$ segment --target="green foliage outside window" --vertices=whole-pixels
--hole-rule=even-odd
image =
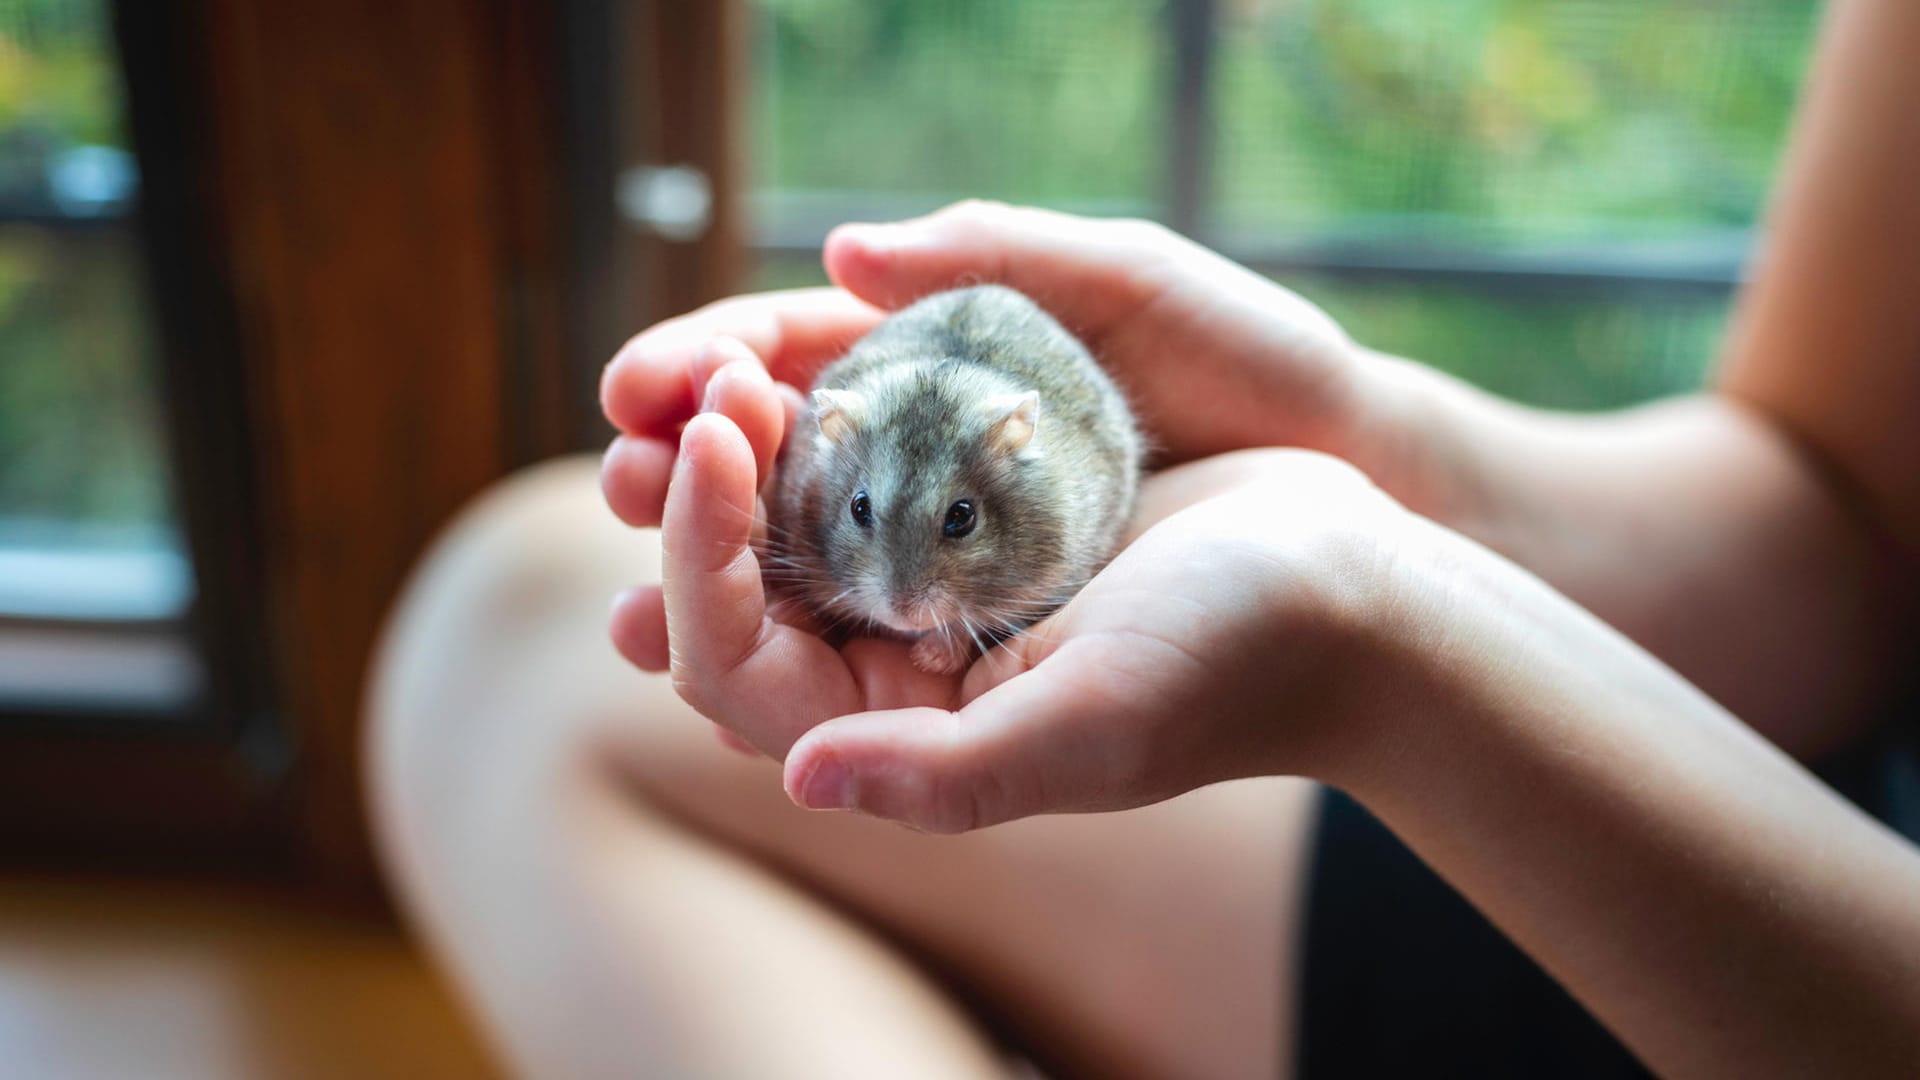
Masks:
[[[1387,0],[1258,0],[1225,4],[1215,89],[1220,110],[1218,190],[1223,218],[1247,227],[1461,233],[1486,242],[1611,232],[1629,224],[1640,237],[1706,225],[1750,225],[1764,199],[1811,41],[1816,5],[1776,0],[1452,0],[1419,4]]]
[[[105,224],[69,231],[28,224],[0,224],[0,542],[75,542],[74,527],[105,536],[148,536],[168,518],[168,495],[145,290],[133,237],[125,225]],[[121,97],[105,3],[70,0],[0,0],[0,213],[47,213],[48,170],[62,152],[84,147],[125,147]]]
[[[1818,5],[1799,0],[1218,0],[1211,95],[1213,159],[1208,180],[1208,240],[1227,248],[1333,240],[1415,252],[1433,244],[1536,253],[1584,245],[1723,250],[1758,220],[1817,24]],[[751,159],[763,226],[914,211],[970,194],[1098,212],[1154,214],[1172,164],[1165,159],[1174,68],[1166,5],[1158,0],[976,0],[962,5],[886,0],[756,0]],[[1700,383],[1725,317],[1726,297],[1501,289],[1304,276],[1285,281],[1327,308],[1367,344],[1428,361],[1515,398],[1558,406],[1599,409],[1684,390]],[[818,280],[818,272],[789,258],[762,268],[766,284]]]
[[[122,145],[124,137],[120,114],[118,77],[113,61],[109,20],[104,4],[87,0],[0,0],[0,133],[14,133],[26,128],[41,129],[64,141],[76,144]]]

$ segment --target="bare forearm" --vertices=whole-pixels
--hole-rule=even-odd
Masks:
[[[1376,358],[1384,412],[1375,440],[1407,444],[1377,478],[1404,502],[1515,559],[1655,653],[1758,730],[1803,757],[1837,746],[1874,718],[1915,639],[1911,615],[1920,592],[1920,489],[1912,481],[1920,392],[1920,326],[1911,304],[1920,215],[1910,180],[1920,163],[1919,68],[1909,62],[1920,36],[1920,6],[1901,0],[1836,0],[1830,8],[1753,281],[1742,294],[1713,395],[1609,417],[1566,417],[1518,409],[1400,360]]]
[[[1557,414],[1516,407],[1404,362],[1381,358],[1406,413],[1417,414],[1425,443],[1435,447],[1431,468],[1446,470],[1447,483],[1405,475],[1394,494],[1416,509],[1520,563],[1658,656],[1748,723],[1799,757],[1814,756],[1841,745],[1881,715],[1900,668],[1896,656],[1904,641],[1898,614],[1911,593],[1899,560],[1836,492],[1836,482],[1766,420],[1731,400],[1702,395],[1601,417]]]
[[[1920,1057],[1920,857],[1648,655],[1539,584],[1485,554],[1469,552],[1449,574],[1450,596],[1405,613],[1429,629],[1407,662],[1414,675],[1382,702],[1402,713],[1348,775],[1335,776],[1587,1005],[1657,1071],[1670,1075],[1914,1075]]]

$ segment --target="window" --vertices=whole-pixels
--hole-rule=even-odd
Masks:
[[[124,99],[108,7],[98,0],[17,0],[0,5],[0,352],[0,697],[17,710],[131,712],[163,717],[183,715],[199,698],[202,672],[180,628],[194,597],[193,577],[176,515],[158,367],[158,340],[135,221],[139,182],[122,109]]]
[[[613,143],[573,131],[569,103],[595,84],[567,52],[591,5],[440,5],[429,18],[400,19],[365,5],[265,5],[235,0],[166,5],[134,0],[0,0],[0,133],[35,130],[0,158],[0,233],[30,237],[35,261],[24,270],[0,237],[0,286],[25,298],[2,321],[5,379],[31,379],[41,396],[31,408],[0,400],[0,518],[22,524],[0,608],[0,858],[273,865],[344,898],[368,898],[376,884],[360,784],[361,700],[374,639],[412,563],[459,507],[510,467],[565,446],[591,405],[592,373],[565,360],[604,352],[592,319],[630,318],[610,294],[587,241],[607,234],[587,211],[611,216],[610,183],[576,181]],[[47,326],[31,363],[20,326]]]
[[[1764,0],[1476,0],[1433,6],[1386,0],[988,0],[962,5],[836,0],[757,0],[751,6],[749,195],[761,286],[819,281],[815,250],[831,223],[925,211],[963,194],[1157,218],[1305,293],[1368,345],[1417,357],[1520,400],[1579,409],[1618,405],[1697,386],[1717,339],[1772,172],[1812,38],[1817,6]]]
[[[0,852],[73,861],[117,851],[143,858],[237,852],[274,827],[266,808],[285,774],[284,740],[264,704],[269,683],[256,547],[247,506],[247,441],[236,354],[223,334],[222,284],[210,268],[220,237],[207,226],[210,191],[190,53],[177,46],[195,22],[151,5],[93,0],[0,0]]]

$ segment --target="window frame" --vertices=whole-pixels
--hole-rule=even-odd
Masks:
[[[110,13],[134,153],[142,173],[139,208],[129,217],[34,219],[52,229],[128,228],[139,248],[156,338],[168,465],[196,590],[189,609],[176,620],[130,622],[10,618],[9,632],[78,635],[104,643],[140,636],[186,643],[200,664],[199,692],[190,703],[101,703],[83,699],[0,702],[0,852],[40,859],[92,861],[101,858],[258,860],[268,855],[282,822],[275,810],[288,776],[288,744],[271,708],[264,637],[247,631],[263,617],[258,534],[253,521],[243,365],[238,351],[210,200],[208,132],[197,120],[198,58],[185,20],[134,0],[116,0]]]
[[[574,161],[568,147],[564,27],[605,0],[546,6],[427,0],[405,20],[363,5],[259,5],[247,0],[189,0],[172,6],[113,0],[114,25],[142,179],[140,223],[151,280],[177,501],[197,580],[196,603],[181,628],[201,643],[207,692],[188,724],[127,710],[16,709],[0,717],[0,861],[271,872],[351,908],[381,907],[382,893],[361,781],[361,699],[381,621],[417,558],[461,504],[513,467],[581,444],[593,395],[573,299],[584,269],[573,252]],[[390,302],[424,283],[419,303]]]

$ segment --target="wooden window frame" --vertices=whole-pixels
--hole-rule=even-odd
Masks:
[[[557,6],[508,0],[409,0],[397,7],[206,0],[167,5],[115,0],[114,13],[142,179],[141,225],[155,291],[174,476],[199,588],[187,626],[207,662],[207,696],[189,724],[125,714],[54,715],[39,709],[0,719],[0,860],[219,866],[277,872],[354,903],[381,897],[359,776],[365,670],[383,617],[417,556],[464,501],[517,465],[604,439],[593,397],[615,311],[649,317],[680,301],[641,292],[630,269],[662,254],[601,233],[616,160],[593,133],[611,114],[583,106],[615,69],[574,70],[586,32],[621,9],[609,0],[569,0]]]
[[[243,631],[260,620],[258,543],[252,524],[240,384],[243,373],[233,341],[218,244],[206,243],[212,228],[203,165],[209,156],[205,129],[195,122],[191,44],[158,8],[128,1],[114,10],[115,36],[126,85],[129,126],[141,168],[141,208],[131,225],[141,246],[158,341],[172,480],[196,577],[196,598],[184,620],[157,626],[47,624],[48,631],[110,639],[135,633],[184,638],[203,667],[198,700],[185,708],[103,707],[85,702],[11,702],[0,714],[0,850],[12,857],[61,862],[257,860],[271,849],[286,777],[285,741],[270,708],[261,636]]]

